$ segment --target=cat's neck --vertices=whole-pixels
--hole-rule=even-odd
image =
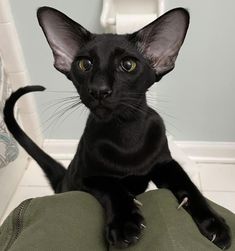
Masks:
[[[98,126],[110,126],[108,127],[115,125],[118,127],[127,126],[130,124],[134,123],[138,123],[140,126],[141,122],[142,122],[146,120],[149,114],[149,108],[146,102],[142,102],[141,104],[135,105],[131,105],[124,107],[120,110],[118,112],[114,112],[108,119],[104,118],[104,119],[97,118],[95,114],[90,113],[89,119],[93,122],[92,123],[97,125]]]
[[[118,107],[112,113],[110,117],[102,119],[97,118],[96,116],[91,113],[90,116],[97,124],[109,124],[109,127],[111,124],[122,125],[126,126],[129,124],[139,122],[139,123],[144,120],[145,120],[148,115],[149,109],[147,103],[145,95],[141,100],[138,101],[138,103],[132,103],[122,105]]]
[[[90,140],[95,141],[109,139],[116,143],[127,142],[129,141],[130,144],[137,143],[144,135],[148,131],[149,123],[154,114],[156,115],[156,113],[146,105],[142,106],[140,110],[136,110],[128,116],[124,113],[117,116],[113,116],[110,120],[106,121],[101,120],[96,118],[94,114],[90,113],[85,129],[84,136],[89,138]]]
[[[123,149],[140,147],[144,144],[146,136],[156,131],[160,134],[164,134],[164,125],[160,116],[153,110],[147,106],[147,110],[146,113],[139,113],[138,116],[131,120],[123,121],[119,121],[114,119],[108,122],[97,121],[92,115],[89,116],[86,127],[84,132],[83,137],[86,143],[87,149],[92,149],[95,147],[99,147],[104,144],[110,143],[114,146]]]

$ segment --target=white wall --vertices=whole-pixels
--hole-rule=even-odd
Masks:
[[[235,72],[234,68],[235,48],[235,17],[234,13],[235,5],[234,0],[223,1],[219,0],[180,0],[180,6],[188,8],[191,14],[191,23],[186,41],[178,58],[175,70],[165,77],[154,88],[159,98],[159,110],[166,122],[168,131],[178,140],[230,141],[235,141]],[[28,67],[33,84],[41,84],[47,87],[49,91],[69,91],[73,90],[72,84],[61,74],[53,68],[52,55],[36,19],[36,10],[39,6],[48,5],[61,10],[90,30],[97,33],[102,32],[99,20],[102,2],[101,0],[74,1],[70,0],[47,0],[27,1],[11,0],[13,12],[20,35]],[[84,127],[85,117],[81,110],[72,114],[63,122],[49,128],[45,132],[47,138],[79,138]],[[45,103],[72,93],[64,93],[45,92],[36,95],[42,122],[53,114],[55,109],[48,109]],[[179,6],[179,0],[166,0],[166,10]],[[47,127],[48,123],[43,123],[43,128]]]

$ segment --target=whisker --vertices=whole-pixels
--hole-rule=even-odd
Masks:
[[[54,103],[58,103],[66,101],[74,100],[79,99],[80,101],[80,97],[78,96],[71,96],[67,97],[59,98],[43,103],[43,105],[50,105],[52,103],[53,104]]]
[[[145,92],[147,93],[141,92],[126,92],[125,94],[128,96],[139,96],[137,95],[141,96],[145,96],[143,95],[149,96],[154,98],[158,97],[156,98],[165,98],[169,99],[171,97],[169,96],[162,95],[156,92],[150,91]]]
[[[71,115],[76,111],[84,106],[79,106],[75,104],[74,106],[70,108],[71,110],[71,112],[66,115],[68,116],[65,116],[63,120],[60,122],[62,123]]]
[[[135,106],[135,104],[133,104],[121,102],[120,104],[121,104],[136,111],[138,111],[142,113],[142,114],[146,114],[146,112],[149,112],[142,109],[139,107]]]
[[[168,113],[164,110],[163,111],[164,108],[152,106],[150,107],[152,108],[157,112],[165,115],[173,119],[177,120],[177,117],[174,116]]]
[[[46,106],[43,110],[42,108],[41,112],[44,113],[49,110],[55,107],[55,106],[59,106],[55,109],[57,110],[62,107],[65,106],[72,104],[72,103],[78,101],[76,100],[66,100],[68,101],[57,102],[53,104]]]
[[[51,121],[51,122],[46,128],[45,127],[43,131],[47,130],[52,125],[56,120],[56,122],[53,127],[54,128],[55,124],[56,126],[62,117],[63,117],[66,112],[73,108],[77,106],[80,106],[81,105],[81,101],[78,102],[75,102],[71,104],[67,105],[67,106],[60,110],[59,109],[64,106],[62,106],[58,107],[55,111],[47,120],[43,122],[43,126],[47,123]]]
[[[72,102],[76,100],[80,100],[80,98],[77,94],[76,96],[71,96],[60,98],[55,99],[44,103],[43,105],[44,109],[42,109],[42,113],[43,113],[47,110],[50,109],[55,106],[59,104],[59,105],[66,104]]]
[[[168,103],[169,103],[169,100],[165,100],[157,98],[155,98],[147,97],[147,101],[159,103],[157,102]]]
[[[131,109],[127,111],[134,113],[133,112],[133,110],[136,112],[140,112],[145,114],[149,112],[148,110],[143,110],[141,107],[134,103],[130,104],[130,103],[121,102],[121,104]],[[162,111],[157,111],[159,110],[155,109],[161,116],[164,116],[164,120],[166,121],[167,125],[172,127],[178,131],[179,131],[179,129],[167,119],[166,120],[165,116],[169,116],[168,117],[176,119],[177,118],[173,116],[168,114],[167,113]],[[168,128],[167,130],[169,130]],[[171,134],[173,134],[172,132]],[[165,115],[162,115],[163,114]]]
[[[167,100],[161,99],[155,96],[156,97],[152,96],[152,97],[147,95],[146,97],[147,101],[148,102],[152,102],[150,101],[155,102],[169,103],[169,101]],[[143,96],[143,93],[140,97],[140,95],[129,95],[129,94],[125,96],[120,99],[138,100],[141,96]]]
[[[70,103],[63,103],[58,106],[54,111],[52,115],[53,117],[53,115],[57,115],[58,113],[63,112],[63,110],[68,108],[74,104],[75,103],[77,102],[75,101],[71,102],[73,103],[68,102]],[[65,106],[61,111],[60,109],[64,106]]]

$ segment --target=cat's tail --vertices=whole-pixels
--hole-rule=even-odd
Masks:
[[[43,91],[46,89],[42,86],[38,86],[27,86],[19,89],[15,92],[13,92],[6,102],[3,112],[4,114],[4,120],[6,124],[8,129],[19,143],[28,153],[31,157],[35,159],[35,160],[43,170],[47,177],[53,189],[57,191],[64,176],[66,171],[64,167],[59,163],[47,154],[28,137],[25,132],[21,129],[16,120],[14,116],[14,107],[18,99],[22,96],[26,94],[32,92]]]

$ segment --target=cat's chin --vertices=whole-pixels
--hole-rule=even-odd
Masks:
[[[107,121],[111,119],[112,117],[112,110],[105,107],[98,107],[90,111],[95,115],[96,118],[100,120]]]

